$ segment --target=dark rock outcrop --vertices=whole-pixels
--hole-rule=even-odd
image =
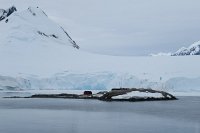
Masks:
[[[7,12],[6,14],[6,10],[2,9],[0,9],[0,21],[4,19],[5,19]]]
[[[16,7],[14,6],[11,7],[7,9],[8,10],[0,9],[0,21],[4,20],[6,18],[12,14],[13,12],[17,11]]]
[[[69,38],[71,40],[69,40],[72,44],[73,47],[77,49],[80,49],[80,46],[76,44],[76,43],[69,35],[64,29],[65,28],[60,27],[63,31]]]
[[[17,11],[16,7],[14,6],[10,7],[12,8],[7,9],[7,17],[11,15],[13,12]]]
[[[37,31],[37,33],[43,36],[48,37],[52,37],[58,39],[58,38],[59,37],[54,34],[52,34],[48,35],[40,31]]]

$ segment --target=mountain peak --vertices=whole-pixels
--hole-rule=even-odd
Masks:
[[[183,47],[177,51],[173,54],[171,55],[174,56],[178,56],[193,55],[200,55],[200,41],[198,41],[194,43],[187,48],[185,47]]]
[[[61,45],[66,45],[71,46],[77,49],[79,49],[79,47],[76,43],[63,28],[54,22],[50,19],[48,17],[44,11],[38,7],[30,7],[27,9],[21,12],[16,12],[15,14],[11,15],[10,15],[12,10],[14,12],[16,8],[12,7],[8,9],[10,10],[2,10],[3,14],[3,15],[2,19],[5,15],[5,11],[9,16],[4,20],[3,18],[0,24],[0,32],[5,34],[1,37],[2,43],[3,44],[18,44],[16,45],[23,44],[30,44],[37,45],[35,44],[43,45],[47,45],[51,44],[56,45],[56,44]]]
[[[200,41],[196,41],[198,42],[195,42],[191,45],[188,47],[183,47],[176,51],[177,52],[171,53],[162,53],[154,54],[150,54],[150,56],[181,56],[196,55],[200,55]]]

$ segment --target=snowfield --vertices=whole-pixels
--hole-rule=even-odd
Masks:
[[[72,38],[57,24],[51,21],[46,14],[40,9],[36,7],[31,7],[21,12],[15,12],[7,18],[8,22],[0,21],[0,90],[33,90],[58,89],[62,90],[71,89],[99,89],[104,90],[116,87],[139,87],[150,88],[167,91],[179,91],[183,92],[192,91],[200,91],[200,73],[199,69],[200,65],[200,56],[186,56],[182,57],[168,56],[148,57],[114,56],[101,55],[89,53],[82,51]]]
[[[164,96],[160,93],[153,93],[143,92],[137,91],[133,91],[128,93],[127,94],[115,96],[112,97],[112,99],[129,99],[133,97],[138,97],[149,98],[153,97],[154,98],[164,98]]]

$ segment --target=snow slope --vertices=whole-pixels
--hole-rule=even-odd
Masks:
[[[0,25],[1,27],[1,33],[3,33],[1,36],[1,45],[19,44],[23,45],[24,44],[29,45],[33,44],[37,45],[41,45],[45,46],[45,44],[52,43],[54,43],[72,46],[79,48],[76,44],[63,28],[49,19],[45,12],[43,11],[38,7],[34,8],[35,7],[30,7],[26,10],[18,13],[18,12],[13,13],[12,15],[8,17],[6,21],[1,21]]]
[[[16,12],[9,16],[7,24],[4,20],[0,22],[0,90],[16,90],[39,89],[110,89],[114,87],[141,87],[175,91],[200,91],[200,73],[199,69],[200,63],[199,64],[200,57],[198,56],[177,57],[173,56],[151,57],[130,57],[110,56],[93,54],[82,51],[79,47],[66,32],[57,24],[51,21],[45,13],[39,8],[30,7],[26,10],[21,12]]]

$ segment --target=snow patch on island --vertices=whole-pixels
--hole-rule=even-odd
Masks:
[[[161,93],[157,93],[143,92],[137,91],[133,91],[131,92],[130,92],[126,94],[115,96],[112,97],[112,99],[129,99],[135,97],[151,98],[164,98],[164,97]]]

